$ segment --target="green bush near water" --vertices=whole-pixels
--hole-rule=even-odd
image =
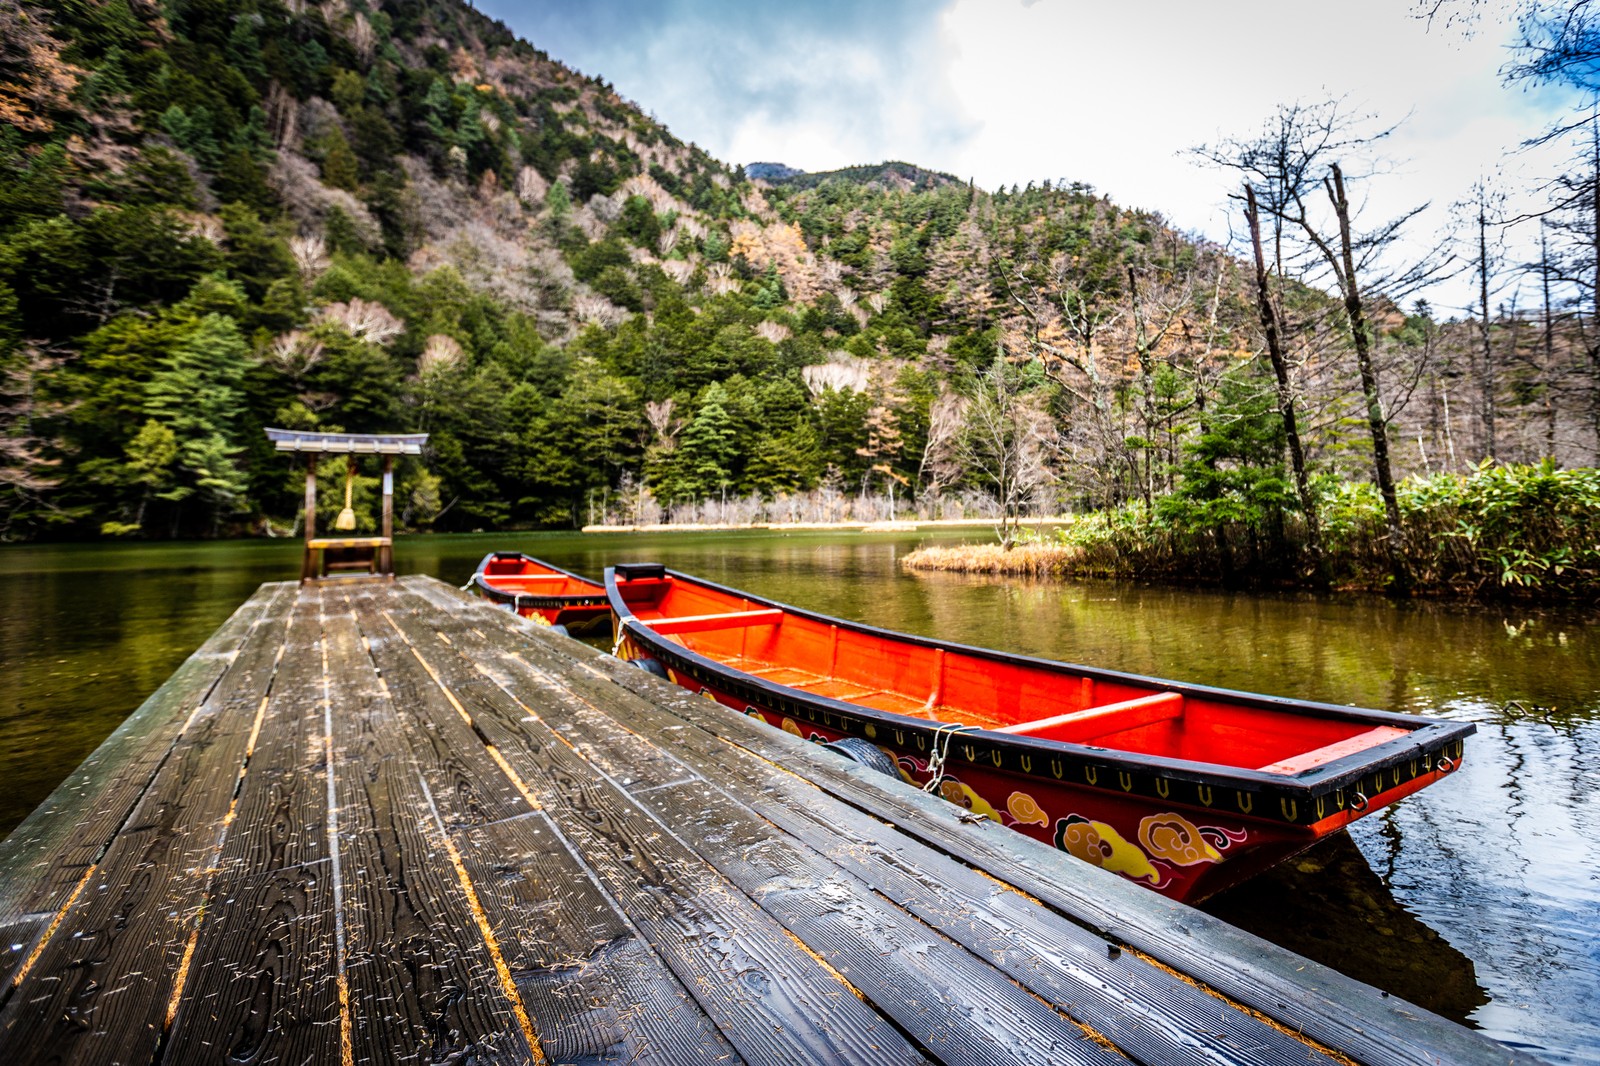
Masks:
[[[1593,597],[1600,592],[1600,469],[1559,469],[1548,461],[1535,465],[1493,465],[1487,462],[1467,474],[1444,473],[1407,480],[1397,487],[1405,541],[1404,557],[1417,592],[1556,599]],[[1304,515],[1285,506],[1286,496],[1279,492],[1266,502],[1247,494],[1196,503],[1174,495],[1158,500],[1150,510],[1141,503],[1086,515],[1046,536],[1046,542],[1067,550],[1060,564],[1065,572],[1133,578],[1215,579],[1229,583],[1297,585],[1315,583],[1314,565],[1307,557]],[[1324,480],[1316,487],[1327,581],[1336,586],[1382,589],[1387,580],[1383,507],[1375,485]]]

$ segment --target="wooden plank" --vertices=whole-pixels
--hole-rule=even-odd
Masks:
[[[1012,734],[1033,734],[1063,726],[1072,725],[1081,727],[1070,731],[1072,739],[1086,738],[1139,727],[1182,716],[1184,697],[1180,692],[1162,692],[1036,720],[997,727],[996,732]]]
[[[527,820],[530,805],[410,648],[391,619],[410,617],[415,599],[397,597],[392,590],[362,590],[351,598],[394,704],[412,709],[429,734],[429,742],[415,751],[430,768],[424,771],[491,928],[504,953],[547,1054],[560,1062],[567,1050],[613,1046],[623,1061],[670,1061],[693,1049],[736,1062],[737,1056],[678,981],[593,882],[582,861],[564,846],[541,846],[561,837],[553,826],[543,835]],[[626,1029],[606,1022],[606,1018],[634,1020]],[[536,900],[523,895],[537,888]]]
[[[455,684],[482,730],[517,771],[563,833],[582,854],[596,878],[645,936],[741,1055],[754,1062],[923,1062],[923,1056],[891,1025],[850,994],[847,986],[788,938],[780,926],[580,758],[539,721],[526,721],[530,709],[515,705],[495,686]],[[468,667],[454,652],[428,645],[429,666],[455,680]],[[419,628],[414,639],[435,641]]]
[[[1348,738],[1308,752],[1304,752],[1274,763],[1257,768],[1262,772],[1286,774],[1295,774],[1324,765],[1339,758],[1362,751],[1406,734],[1406,730],[1384,726],[1378,726]]]
[[[266,1062],[338,1063],[340,1055],[340,1016],[334,955],[334,896],[326,862],[255,873],[230,881],[226,893],[214,901],[219,913],[207,919],[203,959],[196,957],[160,1061],[165,1064],[261,1063]]]
[[[551,1062],[683,1063],[692,1061],[736,1064],[742,1061],[688,992],[582,867],[546,814],[536,814],[461,830],[454,836]]]
[[[81,895],[66,909],[0,1014],[0,1060],[19,1062],[39,1057],[80,1063],[146,1061],[152,1057],[166,1028],[169,1000],[206,893],[210,868],[227,833],[229,814],[258,708],[271,682],[282,637],[282,618],[265,611],[254,631],[191,720],[99,862]]]
[[[639,699],[629,699],[606,680],[583,681],[570,660],[539,642],[492,664],[505,671],[550,669],[544,679],[567,689],[568,711],[560,718],[547,702],[542,715],[610,775],[633,780],[628,790],[673,826],[715,826],[717,838],[728,837],[727,825],[744,819],[746,834],[727,840],[735,854],[774,855],[765,824],[786,830],[854,876],[979,955],[1020,984],[1104,1036],[1137,1062],[1178,1064],[1196,1062],[1276,1064],[1285,1061],[1330,1061],[1293,1037],[1268,1026],[1127,952],[1110,956],[1106,942],[1016,893],[906,838],[864,814],[824,799],[813,786],[701,731]],[[685,769],[705,775],[688,784],[661,780],[661,771],[637,758],[640,748],[666,747],[684,761],[675,773],[681,782]],[[446,629],[466,653],[482,664],[496,652],[494,641],[457,632],[470,623],[462,618]],[[694,790],[697,809],[674,809],[670,794]],[[695,840],[704,855],[723,846],[721,840]],[[600,701],[616,706],[617,720],[589,705]],[[785,856],[780,868],[797,869],[802,865]],[[708,790],[707,779],[733,791]]]
[[[508,990],[445,848],[442,829],[415,756],[420,731],[407,715],[399,714],[367,651],[348,601],[319,586],[314,595],[322,607],[328,701],[326,708],[334,805],[329,820],[332,878],[342,920],[343,937],[340,974],[349,992],[344,1024],[353,1063],[390,1062],[398,1055],[480,1062],[525,1062],[540,1056],[514,988]]]
[[[1491,1064],[1537,1064],[1538,1060],[1268,943],[1208,915],[1128,883],[992,823],[965,824],[954,807],[710,702],[691,696],[616,659],[574,641],[564,641],[478,607],[441,582],[410,578],[406,587],[446,610],[471,613],[484,633],[500,632],[558,648],[651,701],[676,710],[684,719],[799,774],[928,845],[996,875],[1111,940],[1125,944],[1296,1031],[1363,1062],[1428,1066],[1443,1061]]]
[[[286,607],[292,584],[264,584],[34,810],[0,845],[0,988],[6,988],[57,914],[83,883],[85,873],[96,863],[146,790],[189,719],[228,668],[250,633]]]
[[[163,1066],[218,1062],[334,1062],[340,1058],[341,1019],[336,965],[336,914],[326,837],[327,799],[323,742],[320,625],[308,603],[292,618],[282,658],[240,786],[232,826],[218,860],[202,924],[166,1044]]]
[[[775,609],[757,610],[654,619],[639,617],[632,619],[633,623],[647,626],[651,630],[663,636],[706,632],[730,628],[772,625],[781,624],[785,612]]]
[[[406,609],[392,587],[384,583],[339,590],[336,610],[358,619],[369,662],[362,668],[368,676],[376,668],[390,708],[403,719],[405,727],[397,735],[425,780],[448,828],[487,823],[526,814],[532,807],[490,755],[484,742],[427,675],[418,671],[408,646],[388,620],[389,614]],[[337,672],[334,676],[342,685],[346,678]]]

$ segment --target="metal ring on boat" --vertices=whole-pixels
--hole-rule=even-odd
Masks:
[[[1369,805],[1368,799],[1360,790],[1354,792],[1350,801],[1350,806],[1352,810],[1358,813],[1366,811]]]
[[[1451,772],[1459,766],[1458,762],[1452,759],[1447,755],[1441,752],[1436,764],[1437,771],[1441,774],[1447,774]]]

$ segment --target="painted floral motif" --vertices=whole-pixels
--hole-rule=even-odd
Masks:
[[[1199,827],[1177,813],[1169,812],[1147,816],[1141,820],[1138,832],[1139,842],[1151,857],[1181,866],[1222,862],[1222,855],[1208,841]]]
[[[1156,886],[1162,877],[1140,848],[1124,839],[1114,828],[1104,822],[1088,820],[1078,815],[1072,815],[1057,822],[1055,840],[1057,846],[1078,858],[1105,869],[1136,879],[1143,879]]]
[[[804,734],[797,723],[791,717],[783,717],[781,728],[785,731],[797,737],[804,738]]]
[[[1048,826],[1049,819],[1031,795],[1018,791],[1013,791],[1007,799],[1007,810],[1017,824],[1035,824]]]

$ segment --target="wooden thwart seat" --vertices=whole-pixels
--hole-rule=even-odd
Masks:
[[[1073,730],[1080,737],[1100,735],[1134,728],[1182,716],[1183,695],[1176,692],[1159,692],[1151,695],[1031,721],[997,728],[996,732],[1023,735],[1030,735],[1062,726],[1082,726],[1091,728]]]
[[[1394,738],[1407,735],[1407,731],[1393,727],[1379,726],[1347,738],[1308,752],[1304,752],[1283,760],[1256,768],[1263,773],[1294,774],[1319,767],[1343,757],[1363,751]]]
[[[559,574],[550,575],[486,575],[483,582],[491,588],[510,593],[525,592],[535,588],[549,590],[551,586],[571,581],[568,576]]]
[[[784,611],[777,609],[763,609],[757,610],[657,619],[635,617],[633,620],[650,627],[652,631],[664,636],[678,634],[704,632],[728,628],[777,624],[783,619]]]

